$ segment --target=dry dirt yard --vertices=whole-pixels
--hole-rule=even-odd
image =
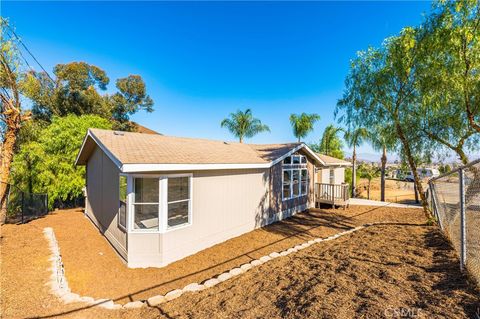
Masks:
[[[104,240],[79,210],[60,211],[24,225],[6,225],[2,228],[1,247],[1,318],[221,318],[298,317],[321,318],[398,318],[401,313],[417,318],[473,318],[479,303],[478,292],[459,270],[457,257],[437,228],[425,225],[421,209],[353,206],[346,210],[315,210],[238,237],[160,269],[127,269]],[[51,295],[45,283],[49,280],[49,252],[47,242],[42,233],[44,227],[52,227],[58,239],[66,270],[66,275],[73,292],[98,298],[112,298],[121,303],[145,298],[206,279],[273,251],[279,251],[315,237],[325,237],[365,223],[387,221],[396,223],[369,227],[332,241],[319,243],[296,253],[278,258],[207,290],[184,295],[177,299],[154,308],[150,307],[133,310],[106,310],[77,303],[65,305]]]

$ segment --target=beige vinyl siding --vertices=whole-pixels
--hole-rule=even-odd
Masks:
[[[324,167],[326,168],[319,169],[317,173],[317,182],[320,183],[325,183],[329,184],[330,182],[330,169],[334,169],[334,184],[341,184],[345,182],[345,168],[343,167]]]
[[[244,170],[199,171],[193,172],[192,199],[192,224],[178,229],[173,229],[165,233],[130,233],[128,243],[128,263],[130,267],[162,266],[229,239],[240,235],[263,225],[268,217],[267,213],[268,201],[268,170],[262,169]]]
[[[119,170],[103,151],[99,148],[95,147],[87,163],[87,193],[86,214],[114,247],[117,252],[126,260],[127,256],[126,248],[127,234],[117,227],[117,216],[119,205]]]

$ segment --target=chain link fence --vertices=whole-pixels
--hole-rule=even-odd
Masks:
[[[24,223],[43,216],[48,213],[48,194],[31,193],[25,192],[13,185],[9,184],[8,186],[7,205],[7,210],[6,223]]]
[[[465,270],[465,267],[480,286],[480,160],[478,160],[458,168],[453,171],[430,180],[429,185],[430,191],[432,195],[431,200],[432,209],[437,218],[441,228],[450,240],[455,249],[460,254],[460,267]]]

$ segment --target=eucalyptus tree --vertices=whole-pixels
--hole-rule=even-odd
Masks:
[[[30,119],[30,112],[26,110],[22,104],[25,90],[29,88],[32,84],[32,75],[27,72],[21,59],[17,39],[9,36],[10,27],[5,19],[0,18],[0,132],[1,136],[0,147],[0,159],[1,163],[0,170],[0,225],[5,222],[6,212],[6,200],[8,189],[8,185],[15,146],[20,129],[23,124]]]
[[[264,124],[258,119],[253,117],[251,109],[247,109],[244,111],[239,110],[236,112],[230,114],[229,118],[222,119],[221,126],[227,128],[234,136],[238,138],[240,143],[243,143],[244,138],[250,138],[262,132],[271,132],[268,126]]]
[[[357,162],[356,148],[362,145],[364,141],[368,138],[369,134],[366,128],[360,127],[352,128],[350,130],[346,130],[344,134],[344,138],[346,141],[348,146],[353,148],[352,157],[352,184],[351,193],[353,198],[356,197],[356,160]]]
[[[329,124],[325,129],[321,138],[319,148],[319,152],[326,155],[342,159],[344,158],[343,145],[342,141],[338,135],[338,133],[342,131],[342,128],[333,126],[335,125]]]
[[[399,35],[386,39],[380,48],[370,48],[366,51],[360,52],[352,62],[350,72],[345,82],[346,86],[342,99],[337,103],[336,113],[341,112],[340,121],[362,127],[371,127],[378,125],[385,127],[391,127],[395,133],[405,154],[419,192],[426,217],[430,217],[428,203],[417,170],[416,155],[422,152],[421,143],[417,143],[421,137],[418,131],[412,128],[412,122],[417,120],[413,111],[418,100],[416,82],[416,66],[421,39],[414,28],[404,28]]]
[[[380,172],[381,182],[381,201],[385,201],[385,185],[386,173],[387,155],[387,151],[393,151],[397,148],[398,140],[396,136],[392,127],[385,126],[381,126],[377,125],[369,133],[367,138],[374,149],[382,152],[381,161],[381,168]]]
[[[72,62],[65,64],[57,64],[54,68],[55,82],[47,74],[40,72],[34,72],[36,81],[35,85],[30,88],[26,94],[33,102],[32,111],[35,119],[50,122],[53,116],[63,117],[71,114],[76,115],[94,114],[113,121],[114,129],[132,131],[134,127],[128,118],[139,110],[153,111],[153,101],[147,93],[146,84],[140,75],[130,75],[124,78],[117,79],[116,84],[117,91],[111,95],[104,93],[110,80],[103,69],[85,62]]]
[[[320,116],[314,113],[310,114],[304,113],[299,114],[291,114],[289,119],[292,126],[294,136],[298,139],[299,143],[303,137],[304,139],[309,133],[313,131],[315,123],[320,120]]]
[[[121,78],[116,81],[117,92],[110,97],[110,103],[112,106],[111,116],[114,122],[113,129],[132,131],[134,127],[133,123],[130,120],[130,116],[140,110],[144,110],[149,113],[153,112],[153,101],[147,93],[146,85],[141,76],[137,75],[130,75],[124,78]]]

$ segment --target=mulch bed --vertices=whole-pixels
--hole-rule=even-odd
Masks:
[[[153,318],[166,315],[196,317],[262,317],[297,316],[351,318],[356,312],[370,317],[385,307],[387,300],[394,307],[415,305],[432,314],[456,314],[452,317],[466,318],[473,308],[475,294],[459,272],[456,256],[434,227],[407,225],[424,223],[423,210],[382,207],[365,207],[357,206],[344,210],[315,210],[249,233],[210,248],[160,269],[128,269],[120,260],[108,243],[79,210],[59,211],[25,225],[5,225],[2,230],[2,311],[5,317],[11,318],[59,314],[75,318],[109,318],[132,317]],[[42,233],[44,227],[53,227],[59,243],[70,287],[76,293],[97,298],[114,298],[118,303],[142,299],[180,287],[192,282],[198,282],[273,251],[279,251],[315,237],[325,237],[361,224],[382,220],[395,221],[404,225],[390,226],[376,226],[328,243],[315,245],[298,253],[276,259],[243,275],[200,293],[189,294],[158,308],[112,311],[97,309],[75,310],[83,307],[79,304],[63,305],[50,295],[45,284],[50,276],[47,244]]]
[[[192,317],[207,318],[237,317],[248,318],[401,318],[473,318],[479,304],[478,293],[459,270],[456,256],[439,231],[431,226],[402,225],[373,226],[332,242],[313,246],[290,257],[277,259],[238,278],[198,294],[192,294],[163,305],[160,309],[169,317],[182,318]]]

